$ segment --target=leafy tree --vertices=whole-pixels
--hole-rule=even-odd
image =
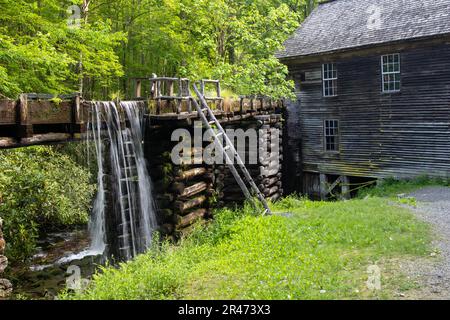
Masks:
[[[11,97],[23,92],[69,93],[79,90],[79,77],[90,76],[101,80],[101,85],[106,86],[110,84],[113,78],[123,75],[122,67],[119,63],[114,49],[122,39],[122,34],[113,33],[107,23],[99,21],[92,24],[82,24],[80,28],[70,28],[67,23],[68,17],[66,10],[71,3],[67,1],[49,0],[33,1],[25,0],[5,1],[1,1],[0,22],[0,92]],[[83,58],[83,71],[79,70],[80,53]]]
[[[82,90],[86,98],[95,99],[126,95],[130,78],[148,76],[154,73],[159,75],[189,77],[193,79],[214,78],[222,80],[225,87],[239,94],[262,94],[280,97],[289,95],[292,89],[292,83],[286,80],[287,69],[274,58],[274,53],[282,48],[282,44],[314,7],[316,0],[82,0],[1,0],[0,22],[0,92],[11,97],[22,91],[36,91],[58,93]],[[81,7],[80,28],[69,28],[67,9],[72,4]]]
[[[7,255],[15,260],[24,260],[31,255],[35,247],[35,242],[40,231],[71,225],[88,223],[88,214],[95,189],[95,185],[91,184],[89,171],[73,162],[69,157],[55,151],[50,147],[32,147],[22,149],[0,152],[0,215],[6,222],[4,228],[4,234],[9,247]]]

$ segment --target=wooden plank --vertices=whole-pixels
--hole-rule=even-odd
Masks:
[[[19,101],[17,107],[18,120],[17,118],[18,125],[17,136],[26,138],[27,137],[32,136],[33,132],[33,128],[29,118],[28,105],[27,95],[25,94],[21,94],[19,98]]]
[[[177,229],[180,229],[185,228],[193,224],[198,221],[203,219],[208,212],[208,210],[206,209],[199,209],[194,211],[183,217],[178,217]]]
[[[30,124],[63,124],[61,123],[69,124],[71,123],[72,115],[72,101],[64,101],[60,103],[57,103],[50,101],[37,100],[39,101],[28,101],[27,118]]]
[[[16,124],[16,103],[18,102],[11,100],[0,100],[0,125],[12,125]]]
[[[141,98],[142,96],[142,80],[136,80],[136,84],[135,95],[136,98]]]

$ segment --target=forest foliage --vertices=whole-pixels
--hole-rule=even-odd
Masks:
[[[57,151],[52,147],[41,146],[0,152],[0,216],[8,223],[4,223],[4,232],[8,247],[8,257],[15,261],[22,261],[31,256],[35,249],[36,242],[41,232],[53,230],[73,225],[84,224],[88,222],[90,209],[95,189],[89,170],[75,162],[72,158],[61,151]]]
[[[220,79],[226,88],[240,94],[263,94],[276,97],[282,97],[290,95],[293,84],[286,79],[287,69],[274,57],[274,53],[282,48],[282,44],[311,10],[315,2],[310,0],[81,0],[0,0],[0,94],[13,98],[21,92],[69,93],[81,90],[86,98],[95,99],[126,96],[131,78],[147,76],[153,74],[197,79],[206,78]]]

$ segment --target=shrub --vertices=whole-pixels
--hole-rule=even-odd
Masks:
[[[32,147],[21,149],[4,151],[0,153],[0,215],[5,221],[4,232],[8,245],[8,256],[14,260],[24,260],[32,254],[40,231],[48,229],[54,229],[66,226],[87,223],[91,201],[96,187],[90,183],[90,172],[78,165],[66,155],[57,152],[51,147]]]

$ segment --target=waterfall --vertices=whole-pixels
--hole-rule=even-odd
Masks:
[[[139,206],[138,211],[140,215],[139,219],[141,226],[138,236],[138,250],[141,251],[147,249],[151,244],[153,230],[157,227],[156,212],[156,206],[152,196],[153,194],[151,179],[147,169],[147,165],[144,154],[143,145],[145,124],[144,126],[144,110],[138,107],[137,102],[122,102],[120,106],[125,110],[127,118],[129,122],[129,138],[132,142],[134,157],[136,164],[138,183],[137,195]]]
[[[101,125],[96,125],[101,123],[99,104],[93,104],[91,111],[91,118],[88,125],[91,129],[87,134],[88,144],[90,138],[94,142],[98,169],[97,178],[97,194],[93,208],[93,214],[89,226],[89,232],[91,236],[91,246],[90,250],[102,254],[104,251],[106,246],[105,241],[105,227],[104,223],[105,219],[105,194],[104,177],[105,177],[103,165],[103,156],[104,150],[101,135]]]
[[[91,107],[89,120],[87,124],[88,130],[86,137],[87,145],[93,143],[97,167],[97,192],[93,207],[89,228],[91,244],[89,249],[59,260],[58,264],[64,264],[90,256],[103,255],[105,251],[119,259],[128,260],[141,253],[145,252],[151,245],[153,232],[157,227],[155,202],[152,197],[153,193],[151,180],[147,168],[143,146],[145,124],[144,122],[145,108],[137,102],[121,102],[119,106],[112,102],[94,102]],[[91,155],[88,148],[88,162]]]
[[[136,102],[121,102],[119,107],[113,102],[95,102],[91,110],[92,114],[89,126],[88,139],[94,140],[98,169],[98,189],[89,229],[92,241],[91,251],[104,251],[108,242],[109,252],[114,252],[122,258],[128,260],[140,253],[145,252],[151,244],[153,232],[157,226],[156,217],[156,209],[152,194],[152,184],[148,172],[143,149],[144,127],[144,109]]]

